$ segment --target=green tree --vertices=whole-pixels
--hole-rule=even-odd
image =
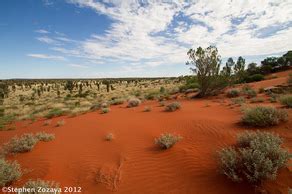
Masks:
[[[236,78],[236,82],[242,82],[244,80],[245,74],[245,70],[244,72],[245,66],[245,60],[244,58],[240,56],[237,60],[236,64],[234,66],[234,73]]]
[[[72,80],[67,80],[65,87],[65,90],[69,90],[69,91],[71,94],[74,88],[74,84]]]
[[[189,68],[196,74],[200,90],[200,91],[198,95],[200,97],[217,94],[218,92],[226,86],[226,81],[221,79],[225,76],[221,76],[219,72],[221,63],[221,57],[218,53],[218,49],[214,46],[210,46],[204,49],[200,47],[195,50],[196,49],[190,49],[187,53],[189,60],[186,65],[192,65],[195,67],[193,68]]]

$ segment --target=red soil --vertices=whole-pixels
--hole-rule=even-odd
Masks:
[[[245,130],[254,130],[254,128],[247,128],[238,124],[241,116],[240,108],[228,106],[230,99],[212,100],[198,99],[200,100],[180,100],[182,107],[179,111],[168,113],[163,111],[163,107],[159,107],[159,103],[154,101],[144,103],[136,108],[125,108],[125,105],[111,107],[111,112],[104,114],[97,112],[89,113],[72,118],[65,117],[52,119],[52,123],[48,126],[44,126],[44,120],[40,120],[31,124],[27,122],[16,122],[16,130],[0,132],[0,144],[6,142],[15,135],[32,132],[44,131],[55,134],[56,139],[50,142],[39,142],[31,152],[8,157],[9,160],[17,160],[23,169],[28,169],[20,180],[12,186],[21,186],[29,179],[37,179],[54,180],[63,186],[82,187],[82,193],[110,193],[114,191],[118,193],[197,193],[239,194],[255,193],[255,189],[247,184],[238,184],[232,182],[218,172],[217,153],[220,148],[234,143],[237,134]],[[292,188],[291,166],[281,170],[275,182],[269,181],[264,184],[264,188],[273,193],[287,193],[288,187]],[[154,138],[165,132],[180,134],[184,138],[172,148],[168,150],[160,150],[154,143]],[[292,111],[289,109],[289,122],[273,127],[266,130],[279,133],[285,140],[284,146],[291,151],[292,145]],[[269,81],[269,86],[278,84],[279,78],[256,83],[252,83],[257,87],[264,85]],[[104,141],[106,133],[114,133],[115,139],[111,141]],[[65,126],[55,127],[56,122],[65,118]],[[143,112],[144,106],[152,106],[152,112]]]

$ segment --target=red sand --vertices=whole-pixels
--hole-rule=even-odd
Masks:
[[[96,112],[89,113],[72,118],[63,117],[53,119],[51,125],[43,127],[44,119],[31,124],[24,122],[16,122],[16,130],[0,132],[0,145],[15,135],[30,132],[46,131],[55,134],[56,139],[50,142],[39,142],[31,152],[8,157],[9,159],[18,161],[23,169],[29,170],[12,186],[20,186],[29,179],[39,178],[59,182],[61,186],[82,187],[82,193],[110,193],[114,191],[118,193],[199,193],[204,194],[208,193],[237,194],[255,193],[254,188],[246,184],[238,184],[232,182],[218,172],[217,156],[216,152],[224,146],[234,143],[237,134],[248,128],[238,125],[241,115],[240,108],[230,108],[228,98],[224,102],[201,99],[197,100],[180,100],[182,106],[181,110],[170,113],[163,112],[163,107],[159,107],[159,103],[154,101],[144,103],[136,108],[125,108],[125,105],[111,107],[111,111],[107,114],[100,114]],[[264,184],[265,189],[272,193],[287,193],[288,187],[292,188],[291,166],[281,170],[275,182],[270,181]],[[154,143],[154,138],[165,132],[180,134],[184,138],[172,148],[168,150],[160,150]],[[266,130],[278,132],[285,140],[285,147],[291,150],[292,146],[292,140],[291,123],[292,111],[289,109],[289,122]],[[254,83],[252,85],[278,84],[280,78]],[[116,138],[109,142],[103,139],[107,133],[113,133]],[[55,127],[56,122],[65,118],[65,126]],[[152,112],[143,112],[144,106],[152,106]]]

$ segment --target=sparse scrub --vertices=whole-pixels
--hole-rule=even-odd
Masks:
[[[264,88],[260,87],[262,88],[259,88],[258,93],[264,93],[265,92]]]
[[[128,102],[127,108],[128,106],[128,108],[135,107],[139,106],[141,102],[138,98],[131,98]]]
[[[172,112],[177,110],[181,108],[181,106],[179,102],[174,102],[169,104],[165,107],[165,111],[168,112]]]
[[[51,124],[51,120],[47,120],[44,122],[44,126],[47,126]]]
[[[228,90],[227,93],[227,97],[231,98],[238,97],[240,95],[240,91],[236,89],[230,89],[232,90]]]
[[[258,185],[263,181],[268,179],[272,180],[276,178],[278,170],[282,167],[285,166],[289,158],[288,152],[282,148],[281,149],[282,140],[279,136],[266,132],[246,132],[238,136],[237,143],[235,146],[222,149],[219,153],[220,159],[220,168],[221,172],[233,181],[238,182],[245,180],[253,184]]]
[[[51,140],[55,139],[55,135],[53,134],[49,134],[44,132],[40,132],[36,134],[35,137],[40,141],[48,142],[49,141],[53,141]]]
[[[245,103],[245,98],[243,97],[239,97],[235,98],[231,99],[231,100],[233,104],[237,104],[241,105],[241,104]]]
[[[32,134],[25,134],[20,137],[17,137],[17,136],[11,139],[8,143],[4,145],[4,150],[8,152],[9,153],[19,153],[28,152],[32,150],[35,145],[38,141],[38,139]]]
[[[114,139],[114,135],[112,133],[108,133],[105,137],[105,140],[108,141],[112,141]]]
[[[165,107],[165,102],[164,101],[160,101],[159,104],[159,106],[163,107],[164,105]]]
[[[20,169],[20,165],[15,161],[13,162],[9,162],[4,159],[5,158],[0,158],[0,186],[1,188],[7,186],[8,186],[13,182],[20,178],[21,174],[22,174]]]
[[[108,108],[102,108],[101,110],[101,114],[105,114],[109,112],[111,110]]]
[[[119,105],[124,103],[124,99],[118,98],[113,100],[110,102],[110,104],[115,105]]]
[[[55,117],[62,116],[64,113],[61,109],[57,108],[53,108],[55,109],[50,110],[47,115],[44,116],[48,119]]]
[[[166,149],[170,148],[175,144],[182,139],[182,137],[178,135],[175,135],[168,133],[164,134],[163,133],[160,137],[155,139],[155,144],[159,145],[161,148]]]
[[[280,100],[281,104],[290,108],[292,108],[292,95],[284,95],[286,96],[281,96],[279,100]]]
[[[35,192],[25,192],[25,194],[59,194],[59,184],[53,181],[46,181],[39,179],[35,180],[29,180],[29,181],[25,183],[23,187],[29,189],[37,191]],[[54,191],[50,192],[45,191],[45,190],[42,192],[38,192],[39,188],[48,189],[54,189]]]
[[[287,111],[283,110],[279,110],[273,107],[270,107],[259,106],[251,108],[247,108],[244,110],[244,114],[242,118],[242,122],[247,125],[258,127],[265,127],[270,126],[277,125],[281,122],[287,121],[288,114]]]
[[[256,91],[249,86],[248,87],[247,85],[243,87],[241,92],[249,98],[252,98],[257,96],[257,95]]]
[[[108,108],[109,106],[107,102],[105,102],[101,104],[101,108]]]
[[[287,80],[288,85],[292,85],[292,73],[290,73]]]
[[[255,97],[251,99],[250,102],[253,103],[257,103],[264,102],[264,98],[258,97],[260,98]]]

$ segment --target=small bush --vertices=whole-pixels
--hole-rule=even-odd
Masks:
[[[279,100],[280,100],[281,104],[283,104],[283,105],[288,107],[291,108],[292,108],[292,96],[290,95],[284,95],[286,96],[281,96]]]
[[[175,144],[183,138],[180,136],[175,135],[168,133],[165,134],[162,134],[160,137],[155,139],[155,144],[159,145],[161,148],[166,149],[170,148]]]
[[[244,103],[245,103],[245,98],[243,97],[239,97],[231,99],[232,103],[235,104],[240,104],[240,105]]]
[[[127,108],[136,107],[140,105],[141,101],[140,100],[136,98],[133,98],[129,100],[128,103],[127,107],[129,107]]]
[[[47,120],[44,122],[44,126],[47,126],[51,124],[51,120]]]
[[[49,141],[53,141],[51,140],[55,139],[55,135],[53,134],[49,134],[44,132],[40,132],[36,134],[35,137],[40,141],[48,142]]]
[[[244,114],[242,118],[242,122],[245,124],[252,126],[260,127],[264,127],[276,125],[283,121],[286,121],[288,116],[287,111],[283,110],[277,110],[276,108],[272,107],[267,107],[257,106],[259,107],[249,108],[248,108],[244,110]]]
[[[64,113],[61,109],[57,108],[53,108],[55,109],[50,110],[47,115],[44,116],[48,119],[55,117],[62,116]]]
[[[230,89],[232,90],[227,91],[227,97],[231,98],[238,97],[240,93],[239,90],[235,89]]]
[[[181,106],[179,102],[174,102],[170,104],[169,104],[165,107],[165,111],[170,112],[176,111],[177,110],[181,108]]]
[[[23,187],[28,189],[35,190],[32,192],[26,192],[24,193],[31,194],[44,194],[42,193],[49,194],[57,194],[61,193],[59,191],[60,189],[59,184],[53,181],[46,181],[38,179],[36,180],[29,180],[29,181],[25,183]],[[38,192],[39,188],[48,189],[55,189],[53,190],[57,192],[45,192],[47,191],[42,192]]]
[[[259,81],[264,80],[264,75],[260,74],[255,74],[250,76],[249,76],[246,81],[249,82],[255,82]]]
[[[105,114],[109,112],[111,110],[108,108],[102,108],[101,110],[101,114]]]
[[[57,122],[56,127],[59,127],[64,125],[65,123],[65,121],[63,120],[61,120]]]
[[[253,103],[257,103],[264,102],[264,99],[263,98],[259,98],[255,97],[251,99],[250,102]]]
[[[281,148],[282,139],[278,136],[271,133],[256,131],[258,132],[246,132],[238,136],[237,143],[235,147],[230,147],[222,149],[219,153],[220,159],[220,166],[221,172],[233,181],[238,182],[245,180],[253,184],[259,184],[263,181],[267,179],[273,180],[277,176],[277,172],[279,168],[285,166],[289,158],[289,155],[287,151]]]
[[[144,112],[150,112],[151,111],[151,107],[147,106],[144,108]]]
[[[119,98],[112,100],[110,103],[110,104],[115,105],[119,105],[124,103],[124,99],[120,99]]]
[[[260,87],[262,88],[259,88],[258,93],[264,93],[265,92],[264,88]]]
[[[38,141],[38,139],[32,134],[25,134],[18,138],[17,136],[11,139],[4,147],[4,149],[10,153],[21,153],[31,151],[35,145]]]
[[[114,135],[111,133],[110,133],[106,135],[105,138],[106,141],[112,141],[114,139]]]
[[[242,89],[242,93],[248,97],[248,98],[252,98],[257,96],[257,94],[255,90],[250,87],[243,87]]]
[[[3,159],[5,158],[0,158],[0,187],[4,187],[9,185],[13,182],[17,180],[21,175],[20,165],[16,162],[9,162],[5,160]]]
[[[105,102],[101,104],[101,108],[108,108],[109,104],[108,106],[108,103]]]
[[[95,111],[100,109],[101,107],[101,105],[99,104],[95,104],[91,106],[90,109],[91,111]]]

